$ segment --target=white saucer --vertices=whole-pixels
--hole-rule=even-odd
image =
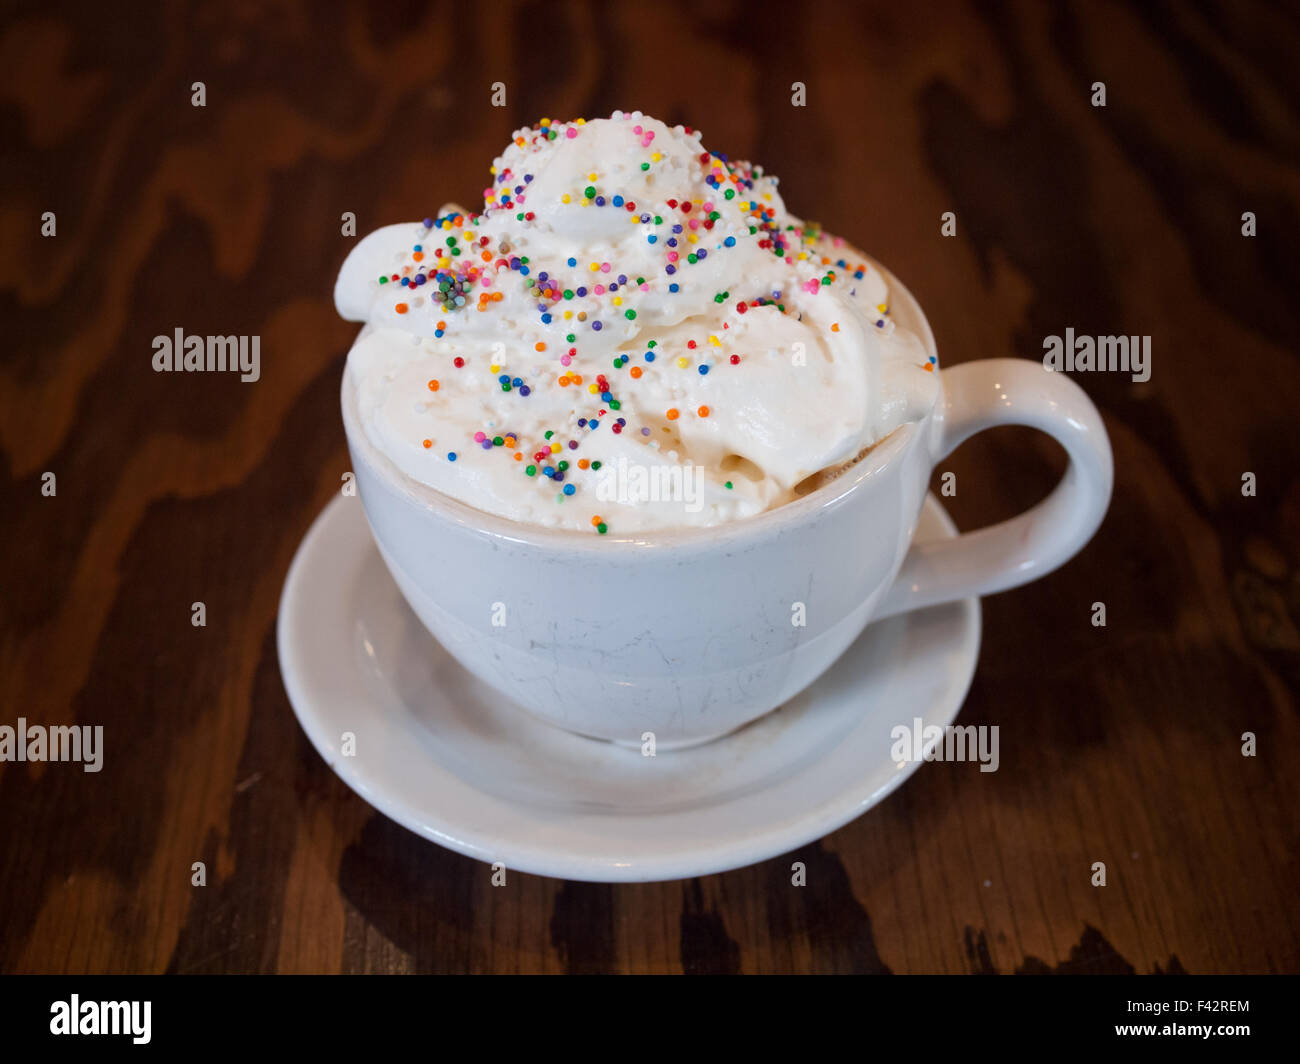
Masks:
[[[284,684],[302,727],[331,768],[366,801],[410,830],[460,853],[514,870],[567,879],[634,882],[691,877],[740,867],[788,852],[838,828],[880,801],[918,766],[890,760],[895,724],[947,725],[955,718],[969,687],[978,655],[981,623],[976,599],[895,617],[870,626],[825,676],[778,711],[718,741],[656,756],[560,731],[529,716],[463,670],[434,640],[410,611],[380,559],[357,497],[337,497],[314,522],[291,565],[279,605],[278,646]],[[918,539],[955,535],[952,523],[932,496],[922,515]],[[340,755],[345,732],[355,734],[355,755]]]

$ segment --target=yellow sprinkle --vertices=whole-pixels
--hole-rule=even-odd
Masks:
[[[495,373],[499,373],[502,368],[498,365],[494,364],[489,367],[490,368],[490,372]]]
[[[585,118],[577,118],[574,124],[578,126],[584,126],[586,121]]]
[[[684,357],[679,357],[677,364],[679,368],[687,368],[689,364],[688,358]]]
[[[807,256],[806,252],[800,252],[796,258],[801,261],[806,260],[808,256]]]
[[[716,335],[710,335],[709,342],[714,346],[721,346],[721,342]]]
[[[651,158],[651,162],[656,162],[661,161],[662,157],[661,153],[657,152],[653,152]]]
[[[596,384],[592,384],[587,388],[591,394],[595,394],[598,392],[598,388]]]
[[[559,453],[562,449],[560,443],[552,443],[550,446],[551,453]]]
[[[600,264],[596,262],[592,262],[589,268],[591,272],[599,272],[600,268]]]
[[[698,242],[698,236],[693,233],[688,235],[688,240],[690,243],[694,243]]]
[[[571,319],[573,315],[573,311],[565,310],[564,315],[565,320]]]
[[[877,305],[877,310],[881,313],[888,313],[888,308],[887,304],[882,303]]]
[[[570,195],[566,193],[561,196],[561,202],[568,205],[571,201]]]
[[[623,302],[622,297],[616,296],[612,301],[615,306],[620,306]]]

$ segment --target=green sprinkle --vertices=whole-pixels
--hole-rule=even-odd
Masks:
[[[594,472],[600,469],[602,464],[599,460],[591,462],[590,467]]]
[[[563,472],[569,468],[569,464],[566,460],[562,460],[557,463],[557,467],[558,471]]]
[[[607,532],[608,528],[607,523],[602,522],[597,525],[597,529],[598,533],[603,535]]]
[[[531,477],[535,476],[537,469],[536,465],[530,464],[525,468],[525,472],[527,476]]]
[[[648,171],[651,165],[647,162],[643,162],[641,165],[641,171]]]
[[[657,346],[657,341],[653,340],[650,340],[647,346],[652,349]]]
[[[609,409],[613,410],[617,410],[621,409],[621,401],[617,400],[611,400],[608,405]]]
[[[710,220],[716,220],[720,218],[720,213],[715,210],[709,213],[708,218]]]
[[[590,199],[594,199],[596,195],[596,190],[594,186],[587,186],[584,191],[585,198]]]
[[[724,197],[726,200],[730,200],[734,198],[735,193],[733,189],[727,189],[724,193]]]
[[[625,319],[631,320],[635,319],[637,315],[636,311],[633,309],[629,309],[625,311]]]
[[[552,430],[547,430],[544,435],[544,439],[550,440],[554,434]]]
[[[574,296],[574,292],[568,288],[563,291],[563,298],[566,300],[571,300]]]
[[[654,218],[654,224],[657,226],[662,224],[663,220],[661,216],[655,215]]]
[[[694,253],[688,254],[688,262],[692,264],[698,262],[698,256]]]
[[[501,390],[507,393],[511,391],[511,383],[508,381],[501,384]]]
[[[502,436],[497,436],[493,438],[493,445],[499,447],[504,445],[504,440]]]
[[[731,490],[733,486],[732,482],[728,481],[724,485],[726,489]]]
[[[572,333],[566,335],[566,342],[572,343],[576,342],[576,335]]]

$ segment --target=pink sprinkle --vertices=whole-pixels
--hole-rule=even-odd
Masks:
[[[568,355],[561,356],[561,361],[562,365],[566,366],[570,365],[572,361],[572,357]]]
[[[598,296],[603,295],[605,291],[605,286],[598,284],[593,287],[594,294]]]
[[[692,218],[688,223],[690,230],[698,230],[700,223],[698,219]]]
[[[807,292],[815,293],[819,290],[820,286],[819,282],[815,279],[811,279],[802,286]]]
[[[667,257],[670,262],[674,262],[678,261],[678,253],[675,251],[669,251]]]
[[[566,136],[568,139],[572,139],[576,138],[577,134],[577,130],[573,127],[569,127],[566,131]]]
[[[609,273],[611,269],[611,266],[609,262],[602,263],[600,268],[602,273]]]
[[[640,285],[640,290],[644,292],[649,290],[648,282]]]
[[[643,130],[641,125],[635,125],[633,131],[636,134],[642,134]]]
[[[474,438],[475,442],[483,442],[486,438],[485,433],[481,431],[475,433]]]

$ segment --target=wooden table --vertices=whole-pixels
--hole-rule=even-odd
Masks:
[[[0,30],[3,521],[0,525],[2,723],[104,724],[110,744],[101,774],[49,763],[0,765],[0,954],[3,971],[1263,972],[1300,970],[1296,912],[1300,658],[1300,301],[1300,15],[1262,2],[1192,10],[1095,4],[810,6],[715,3],[684,5],[376,6],[372,13],[293,2],[268,9],[19,5]],[[490,161],[517,127],[542,117],[600,116],[623,106],[704,129],[707,145],[768,165],[792,209],[856,240],[905,279],[929,311],[946,364],[1001,354],[1042,359],[1044,336],[1065,332],[1152,336],[1150,382],[1111,372],[1075,375],[1106,415],[1118,476],[1109,519],[1078,559],[1035,585],[985,601],[981,664],[960,720],[1001,727],[1001,771],[928,765],[875,810],[795,854],[705,880],[634,886],[571,884],[519,874],[494,890],[487,867],[421,840],[378,814],[334,777],[298,728],[280,681],[274,633],[278,595],[294,549],[347,470],[337,385],[354,328],[335,316],[330,289],[352,238],[340,235],[341,212],[355,211],[360,232],[478,196]],[[948,509],[966,529],[1006,516],[1044,496],[1065,464],[1055,445],[1027,431],[1003,430],[977,438],[944,465],[960,486]],[[262,336],[260,382],[152,372],[151,337],[174,330]],[[791,861],[807,863],[808,887],[789,886]],[[507,107],[490,106],[492,82],[506,83]],[[190,886],[193,862],[206,863],[207,886]],[[192,602],[206,603],[207,627],[191,625]],[[1106,862],[1108,886],[1090,885],[1095,861]]]

